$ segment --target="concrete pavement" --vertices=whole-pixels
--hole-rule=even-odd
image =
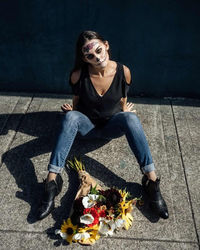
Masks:
[[[75,244],[68,246],[54,234],[55,229],[59,228],[63,220],[67,218],[72,202],[78,186],[78,182],[74,172],[67,169],[62,172],[64,183],[63,190],[56,200],[56,208],[50,216],[39,222],[34,221],[34,214],[37,208],[41,194],[42,182],[47,173],[47,166],[61,118],[60,106],[65,102],[71,102],[71,96],[64,95],[44,94],[6,93],[0,92],[0,99],[0,204],[0,250],[15,249],[74,249],[138,249],[165,249],[170,250],[187,249],[200,249],[199,241],[200,233],[200,196],[199,192],[200,180],[200,100],[179,98],[179,99],[128,98],[135,103],[135,108],[144,128],[158,173],[161,178],[161,188],[169,209],[170,216],[168,220],[159,219],[149,211],[147,202],[142,206],[135,207],[133,212],[134,220],[132,228],[128,231],[121,231],[112,237],[102,238],[93,246],[82,246]],[[76,155],[78,151],[82,156],[88,172],[103,186],[109,186],[126,187],[135,196],[141,196],[141,174],[136,161],[129,147],[125,136],[108,142],[102,141],[85,142],[76,140],[69,155]]]

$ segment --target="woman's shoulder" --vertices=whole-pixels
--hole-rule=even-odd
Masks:
[[[70,79],[72,84],[76,84],[79,80],[81,75],[81,69],[74,71],[71,73]]]
[[[115,67],[116,67],[117,64],[121,66],[122,68],[123,66],[123,72],[124,70],[125,77],[130,75],[131,73],[130,74],[130,70],[126,65],[119,63],[121,62],[111,61],[114,68]]]
[[[130,70],[127,66],[123,65],[124,75],[127,83],[130,84],[131,82],[131,74]]]

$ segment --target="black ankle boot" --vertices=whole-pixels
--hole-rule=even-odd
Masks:
[[[169,217],[168,210],[166,203],[161,194],[159,185],[160,181],[161,180],[157,178],[156,181],[149,180],[147,176],[145,174],[142,179],[142,185],[145,191],[148,195],[149,200],[151,209],[160,217],[164,219],[166,219]]]
[[[57,174],[55,181],[53,180],[45,184],[45,188],[43,198],[41,204],[41,205],[38,210],[38,214],[37,216],[39,220],[43,219],[49,215],[51,213],[55,206],[54,201],[55,197],[60,193],[62,189],[63,181],[60,175],[61,174]]]

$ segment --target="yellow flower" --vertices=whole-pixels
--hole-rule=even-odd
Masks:
[[[94,244],[96,240],[97,240],[101,237],[100,236],[98,232],[98,230],[94,230],[90,232],[91,237],[89,239],[92,245],[93,244]]]
[[[124,226],[124,227],[127,231],[132,224],[133,218],[131,214],[131,213],[133,209],[133,208],[132,204],[134,200],[129,200],[131,201],[125,202],[124,200],[119,204],[120,206],[118,210],[119,212],[120,213],[118,217],[125,221]]]
[[[68,218],[66,222],[65,220],[63,224],[61,227],[61,233],[67,234],[66,235],[66,241],[70,243],[70,244],[72,243],[72,239],[73,235],[75,232],[77,228],[77,225],[73,225],[70,218]]]
[[[85,232],[89,232],[90,234],[90,231],[94,230],[98,231],[99,227],[99,225],[97,224],[91,227],[86,227],[80,228],[82,227],[78,228],[78,232],[82,232],[81,233]]]
[[[98,234],[99,226],[100,225],[93,225],[95,226],[91,227],[78,228],[78,233],[88,233],[90,234],[90,238],[86,239],[83,239],[77,241],[81,244],[87,245],[91,245],[95,243],[95,241],[99,239],[100,237],[99,232]]]
[[[119,190],[119,192],[123,199],[123,201],[125,201],[128,194],[129,193],[124,190]]]
[[[131,213],[133,209],[133,204],[136,205],[137,200],[140,200],[137,198],[133,199],[127,202],[126,203],[126,199],[129,194],[129,193],[124,190],[119,190],[119,192],[122,197],[123,201],[119,204],[119,207],[118,212],[120,213],[118,217],[119,218],[123,218],[121,219],[125,220],[124,227],[127,231],[132,224],[133,218],[133,216],[131,214]]]
[[[132,225],[133,217],[131,214],[132,213],[127,213],[127,214],[122,216],[122,219],[125,220],[124,227],[127,231]]]

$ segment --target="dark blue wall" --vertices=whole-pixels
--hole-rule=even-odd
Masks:
[[[194,0],[127,0],[122,1],[116,0],[81,0],[73,1],[61,0],[57,1],[53,0],[0,0],[0,90],[13,91],[70,93],[71,89],[64,80],[73,64],[75,42],[80,32],[87,29],[97,31],[105,37],[110,43],[113,59],[125,64],[132,69],[133,85],[129,94],[133,95],[160,96],[181,96],[200,97],[199,75],[200,45],[200,35],[199,31],[200,19],[200,1]]]

